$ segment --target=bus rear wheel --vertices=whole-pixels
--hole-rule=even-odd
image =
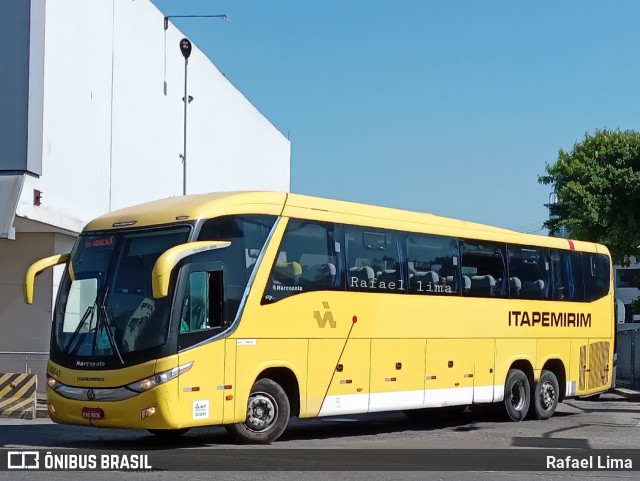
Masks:
[[[290,416],[290,405],[288,397],[282,387],[272,379],[264,378],[255,382],[251,390],[248,402],[246,419],[243,423],[239,423],[226,426],[227,431],[239,442],[245,444],[269,444],[278,439],[287,427]]]
[[[518,369],[511,369],[508,373],[505,384],[504,401],[503,401],[506,414],[509,420],[517,422],[523,420],[526,416],[529,410],[531,399],[531,391],[528,379],[524,372]]]
[[[535,384],[535,388],[533,397],[534,411],[535,417],[540,420],[545,420],[551,418],[555,412],[558,402],[559,392],[559,384],[557,378],[553,372],[547,370],[543,370],[539,381]]]

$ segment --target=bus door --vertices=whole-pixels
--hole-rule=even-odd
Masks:
[[[179,377],[180,419],[183,425],[212,424],[222,423],[224,416],[223,410],[225,390],[225,380],[225,339],[220,337],[226,328],[225,311],[225,288],[224,284],[225,274],[223,265],[219,262],[199,262],[186,265],[187,272],[186,279],[182,280],[183,285],[178,339],[179,351],[179,366],[193,362],[191,368]]]

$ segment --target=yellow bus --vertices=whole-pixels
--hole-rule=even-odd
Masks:
[[[490,403],[500,404],[509,420],[549,419],[562,399],[606,391],[611,385],[614,330],[614,300],[611,259],[606,247],[592,243],[531,235],[432,215],[286,193],[242,192],[177,197],[112,212],[89,222],[70,253],[39,260],[29,268],[25,282],[25,300],[32,303],[36,274],[53,265],[66,264],[53,315],[47,393],[50,418],[59,423],[99,427],[142,428],[159,435],[178,435],[193,427],[223,425],[241,443],[271,443],[283,433],[292,415],[300,418],[397,410],[420,414],[424,409]]]

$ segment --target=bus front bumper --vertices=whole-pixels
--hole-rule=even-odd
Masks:
[[[105,401],[77,400],[64,397],[51,388],[47,386],[47,400],[49,416],[55,423],[97,427],[116,428],[153,429],[177,429],[182,428],[177,417],[173,415],[170,406],[175,406],[177,402],[176,387],[174,381],[123,400]]]

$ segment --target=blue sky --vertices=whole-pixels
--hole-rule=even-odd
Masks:
[[[603,128],[627,130],[640,128],[640,1],[546,0],[400,0],[395,2],[374,0],[152,0],[164,14],[228,14],[231,24],[214,19],[174,19],[174,23],[203,50],[228,79],[292,142],[292,192],[434,213],[529,232],[539,231],[547,215],[548,187],[537,184],[537,176],[544,173],[545,163],[554,163],[559,149],[568,150],[587,133]]]

